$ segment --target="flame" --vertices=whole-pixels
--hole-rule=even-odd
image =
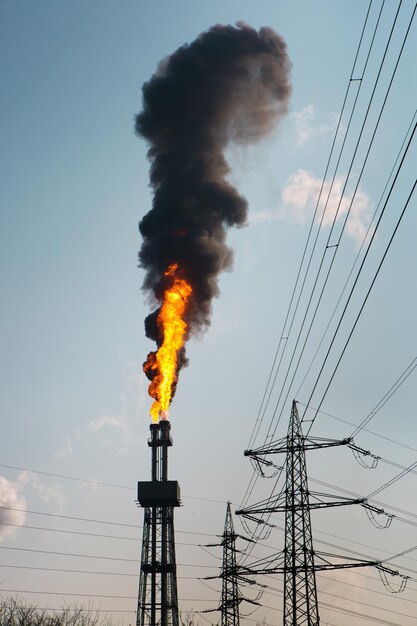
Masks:
[[[158,418],[167,419],[169,407],[178,377],[178,352],[184,345],[187,326],[184,317],[189,299],[192,293],[192,289],[189,283],[184,279],[179,277],[178,264],[171,264],[165,272],[166,277],[172,278],[172,285],[164,293],[163,301],[157,319],[157,323],[164,340],[156,352],[150,352],[143,367],[145,373],[151,381],[148,390],[149,395],[154,399],[150,412],[153,421],[158,422]]]

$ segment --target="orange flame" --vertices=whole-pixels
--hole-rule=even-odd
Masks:
[[[178,264],[173,264],[165,271],[165,276],[173,278],[172,286],[165,291],[162,305],[157,318],[157,323],[162,332],[163,341],[158,350],[149,354],[143,366],[144,371],[151,380],[148,390],[149,395],[154,399],[150,412],[153,421],[157,422],[159,417],[165,418],[172,398],[172,394],[178,379],[178,353],[184,344],[187,325],[183,318],[187,308],[188,301],[192,293],[192,288],[186,280],[178,277]]]

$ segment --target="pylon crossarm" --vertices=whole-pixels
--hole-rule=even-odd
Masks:
[[[256,543],[255,541],[249,538],[239,534],[235,534],[230,537],[228,537],[223,541],[221,542],[220,547],[222,547],[233,544],[236,540],[237,539],[241,539],[246,541],[250,543]],[[241,552],[241,551],[235,548],[234,548],[236,552]]]
[[[268,571],[272,568],[278,567],[279,569],[283,569],[284,565],[284,555],[283,551],[278,553],[275,553],[264,558],[252,562],[247,566],[241,566],[242,573],[246,575],[257,575],[263,571]]]
[[[336,554],[318,551],[314,553],[315,559],[314,570],[319,571],[364,567],[375,567],[379,570],[394,575],[399,575],[396,571],[383,566],[380,561],[373,561],[357,559],[353,557],[341,556]],[[252,575],[264,575],[278,573],[283,574],[287,568],[283,565],[271,565],[277,558],[278,554],[263,560],[253,563],[250,567],[246,568],[246,573]],[[296,566],[291,568],[295,575],[301,573],[305,570],[305,565],[301,563],[300,567]],[[347,562],[334,563],[329,559],[342,559]]]
[[[234,575],[239,581],[250,585],[256,585],[260,585],[253,580],[252,580],[238,573]],[[218,574],[220,575],[217,575],[202,577],[197,578],[197,580],[213,580],[222,579],[226,577],[222,574]]]
[[[302,437],[299,443],[297,442],[296,450],[305,449],[303,450],[321,449],[330,447],[334,447],[346,445],[350,446],[350,445],[353,440],[352,438],[347,438],[340,440],[318,437]]]
[[[254,458],[261,457],[265,455],[276,454],[282,452],[286,452],[287,446],[287,437],[284,437],[276,441],[253,449],[244,451],[244,456],[248,456]]]
[[[378,561],[359,559],[358,558],[321,551],[315,551],[315,567],[318,568],[334,569],[353,567],[378,566],[381,563]],[[337,559],[341,561],[345,561],[345,563],[336,563],[332,562],[332,559]]]
[[[397,570],[387,567],[380,561],[369,561],[358,559],[344,555],[342,556],[331,553],[321,552],[315,552],[316,560],[315,567],[317,570],[322,569],[337,569],[355,567],[364,567],[368,566],[376,568],[380,574],[384,575],[388,574],[394,577],[398,576],[403,579],[407,580],[410,578],[402,574]],[[348,563],[331,563],[328,559],[331,558],[344,559]],[[317,562],[317,558],[325,562],[321,564]]]
[[[254,516],[266,513],[281,512],[285,510],[285,504],[271,503],[270,505],[266,504],[262,506],[248,510],[249,509],[244,509],[236,511],[236,515],[241,515],[246,518],[259,524],[264,524],[270,526],[271,528],[275,528],[275,525],[269,523],[264,520],[259,519]]]
[[[246,575],[247,569],[237,565],[237,567],[227,571],[222,571],[217,575],[215,575],[198,578],[198,580],[207,580],[222,579],[224,580],[235,579],[245,583],[251,584],[251,585],[256,583],[245,576],[241,573],[243,570]]]
[[[218,612],[227,613],[232,610],[236,609],[242,602],[245,602],[257,606],[261,606],[258,601],[249,599],[245,597],[239,597],[233,604],[225,603],[220,604],[218,607],[210,609],[202,609],[196,612],[201,614],[206,613]]]
[[[365,498],[349,498],[342,496],[337,495],[333,495],[321,492],[313,491],[309,491],[310,502],[309,503],[310,509],[317,509],[331,507],[353,505],[358,504],[362,505],[367,502]]]
[[[249,543],[258,543],[255,540],[245,536],[238,534],[235,536],[240,539],[244,540]]]
[[[283,491],[273,498],[269,497],[255,504],[249,506],[243,509],[236,510],[236,515],[241,515],[247,518],[249,518],[258,523],[264,523],[264,522],[250,516],[261,514],[264,513],[269,513],[284,510],[285,506],[285,494]]]
[[[202,614],[214,612],[221,611],[222,609],[222,607],[215,607],[217,608],[209,609],[202,609],[198,611],[197,612],[197,613]]]
[[[363,561],[363,562],[357,561],[359,562],[343,563],[330,563],[314,564],[314,572],[342,569],[348,569],[362,567],[376,566],[377,562],[370,561],[368,562]],[[253,573],[259,575],[276,574],[284,574],[289,571],[287,568],[281,567],[273,567],[257,570]],[[290,571],[296,575],[302,574],[306,571],[304,565],[292,568]]]
[[[308,437],[300,436],[297,441],[294,441],[290,447],[295,451],[313,449],[320,449],[328,447],[332,447],[345,445],[349,445],[353,442],[353,438],[335,439],[320,437]],[[266,462],[262,457],[274,454],[287,453],[289,449],[288,442],[288,438],[284,437],[274,442],[261,446],[257,448],[244,451],[244,456],[255,458],[261,462]]]
[[[243,600],[249,604],[256,606],[260,606],[260,604],[257,600],[245,598],[240,599]],[[249,615],[247,614],[246,614],[245,617]]]
[[[240,582],[250,585],[254,585],[258,584],[254,580],[247,578],[247,577],[240,574],[237,575],[237,576]]]
[[[315,570],[318,571],[334,570],[341,569],[346,569],[364,567],[371,567],[375,566],[377,562],[369,561],[370,562],[362,561],[364,562],[357,561],[359,562],[342,563],[334,564],[329,563],[329,564],[315,564]]]
[[[310,509],[318,509],[331,507],[353,505],[358,504],[363,505],[377,513],[384,512],[368,505],[366,498],[349,498],[342,496],[328,494],[321,492],[309,491],[310,502],[309,503]],[[286,508],[285,498],[285,494],[280,494],[273,500],[267,499],[249,507],[236,511],[236,515],[241,515],[246,518],[259,524],[265,524],[273,528],[276,526],[270,523],[262,520],[254,516],[267,513],[280,512],[284,512]],[[302,509],[301,504],[298,508]]]

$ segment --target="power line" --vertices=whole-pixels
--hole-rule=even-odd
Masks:
[[[355,492],[335,486],[330,483],[316,479],[310,477],[309,480],[316,483],[344,494],[355,497],[363,497],[363,496]],[[417,514],[393,506],[379,501],[374,501],[375,505],[383,507],[385,509],[403,513],[411,517],[417,518]],[[406,521],[396,516],[395,516],[395,520]]]
[[[95,486],[103,486],[124,489],[133,491],[137,491],[135,488],[124,485],[117,484],[94,480],[77,477],[42,471],[36,470],[29,470],[29,469],[11,465],[1,464],[0,463],[0,467],[11,469],[19,471],[27,471],[32,473],[46,476],[50,477],[59,478],[91,484]]]
[[[412,451],[417,452],[417,448],[411,446],[402,442],[400,442],[390,437],[385,436],[365,428],[360,429],[374,436],[385,440]],[[357,427],[354,423],[334,415],[312,406],[304,403],[300,401],[296,401],[301,405],[314,411],[348,425],[350,426]],[[386,460],[381,457],[380,460],[388,463],[390,462]]]
[[[402,52],[402,46],[374,128],[356,183],[336,245],[330,245],[331,240],[342,202],[361,141],[373,100],[379,81],[401,6],[400,2],[393,22],[376,78],[353,153],[338,204],[335,212],[325,248],[316,275],[298,335],[279,396],[274,409],[271,420],[271,427],[276,414],[297,349],[318,282],[328,250],[332,248],[334,252],[321,288],[306,336],[293,372],[293,376],[290,383],[271,437],[274,436],[280,420],[302,357],[316,317],[334,263],[336,258],[339,247],[353,204],[379,125]],[[335,178],[334,176],[331,185],[324,210],[326,210]],[[408,30],[403,42],[404,46],[408,34]]]
[[[107,571],[96,571],[76,570],[64,568],[53,568],[34,566],[15,565],[9,564],[4,564],[0,563],[0,567],[4,568],[19,569],[35,571],[45,571],[59,573],[85,574],[90,575],[106,575],[128,577],[132,577],[137,578],[138,576],[137,572],[135,573],[105,572]]]
[[[64,608],[65,612],[66,610],[78,612],[95,613],[129,613],[134,614],[137,612],[133,610],[117,609],[106,609],[90,608],[78,607],[80,606],[71,607],[69,606]],[[51,607],[35,607],[41,611],[53,611],[59,612],[63,611],[63,607]],[[30,593],[36,593],[35,591]]]
[[[42,471],[25,468],[12,465],[0,464],[0,467],[42,475],[80,482],[90,484],[97,486],[103,486],[134,491],[136,492],[135,488],[129,486],[93,480],[60,474],[58,474]],[[182,494],[182,499],[197,500],[214,503],[227,504],[227,500],[222,500],[205,498],[193,496],[185,495]]]
[[[362,590],[366,589],[367,593],[371,593],[383,596],[387,598],[391,598],[392,594],[389,595],[385,592],[378,591],[374,589],[370,589],[353,583],[349,583],[343,580],[336,580],[335,578],[331,578],[327,576],[322,575],[318,575],[318,579],[323,579],[331,581],[331,582],[345,585]],[[380,579],[368,576],[362,573],[356,572],[356,575],[360,575],[362,577],[368,578],[372,580],[380,582]],[[401,597],[403,598],[396,598],[402,602],[406,602],[414,604],[417,604],[417,601]],[[417,591],[417,588],[411,588],[407,586],[408,591]],[[388,561],[384,561],[385,564]]]
[[[402,478],[412,471],[417,467],[417,461],[413,462],[408,468],[406,468],[396,476],[391,479],[375,490],[369,494],[368,498],[371,498],[393,484],[397,482]]]
[[[371,246],[393,189],[415,132],[416,126],[414,128],[401,161],[380,215],[375,229],[373,233],[363,260],[352,288],[326,355],[307,404],[309,405],[318,383],[328,357],[333,345],[335,338],[348,305]],[[318,408],[319,410],[331,384],[361,314],[371,291],[377,276],[399,226],[415,187],[415,182],[392,235],[390,239],[376,273],[358,314],[341,354],[320,402]],[[415,6],[397,59],[378,119],[378,124],[390,90],[411,26],[416,10]],[[306,434],[308,435],[317,416],[317,411]]]
[[[416,545],[412,547],[396,554],[392,556],[384,561],[385,563],[390,562],[398,558],[417,550],[417,545]]]
[[[406,40],[408,35],[409,29],[408,29],[403,42],[391,79],[390,83],[385,96],[373,133],[366,155],[357,184],[355,190],[355,195],[358,188],[359,183],[366,163],[369,155],[373,140],[375,136],[385,105],[392,83],[402,52]],[[393,30],[394,29],[398,14],[401,3],[400,2],[396,15],[394,22],[392,26],[389,38],[385,48],[384,54],[381,62],[380,67],[378,74],[371,97],[359,137],[357,141],[356,146],[349,170],[349,174],[350,173],[355,156],[362,136],[362,132],[366,121],[366,117],[369,112],[371,104],[372,99],[375,92],[376,86],[378,82],[380,74],[390,42]],[[243,506],[245,502],[247,502],[253,490],[256,480],[254,473],[250,482],[243,499]],[[354,197],[353,195],[350,205],[348,213],[346,216],[342,229],[342,231],[339,237],[339,242],[343,233],[346,223],[352,204]],[[275,417],[279,402],[281,397],[282,391],[275,407],[272,419],[272,421]],[[301,336],[302,329],[301,329],[297,340],[297,344],[294,350],[292,359],[295,355],[295,351],[297,347],[299,340]],[[344,189],[345,189],[347,182],[347,178],[345,182]],[[330,238],[328,239],[328,246],[330,242]],[[276,423],[274,433],[276,429],[277,424]],[[410,21],[409,28],[410,28],[411,23]],[[333,259],[334,261],[335,256],[334,254]],[[289,371],[288,369],[287,374],[288,376]],[[337,252],[338,243],[336,249]],[[329,273],[328,271],[327,277],[328,277]],[[314,286],[312,294],[315,288]],[[317,305],[319,305],[320,299]],[[316,286],[317,277],[315,284]],[[290,362],[289,369],[291,366]],[[334,226],[335,221],[333,221]],[[325,252],[326,254],[327,246]],[[322,286],[324,287],[326,283]],[[282,410],[280,415],[281,417]],[[340,201],[339,206],[340,208]],[[342,195],[343,198],[343,192]],[[333,231],[333,225],[332,228]],[[311,295],[310,300],[311,301]],[[314,316],[313,319],[314,322]],[[285,386],[285,380],[284,383]]]
[[[328,580],[363,590],[366,590],[369,594],[369,592],[384,596],[386,598],[391,598],[392,596],[387,594],[383,592],[379,592],[375,590],[362,587],[340,580],[336,580],[323,575],[318,575],[318,578]],[[259,585],[255,582],[255,586],[262,586],[263,588],[273,590],[271,591],[265,591],[265,595],[269,595],[278,597],[282,597],[282,591],[270,585]],[[344,596],[333,594],[329,592],[321,591],[321,594],[329,595],[340,599],[357,602],[359,604],[363,604],[366,606],[374,608],[381,608],[373,606],[356,599],[352,600]],[[373,580],[379,580],[378,578],[374,578],[357,572],[356,574],[362,577],[369,578]],[[413,604],[417,604],[415,600],[406,599],[402,598],[401,601],[405,601]],[[269,575],[265,575],[264,578],[274,578],[274,576]],[[273,591],[279,592],[274,594]]]
[[[361,497],[359,494],[345,489],[340,488],[326,482],[315,479],[310,476],[310,480],[326,487],[354,497]],[[358,556],[364,556],[362,552],[347,549],[346,547],[337,545],[321,540],[316,539],[316,542],[347,551]],[[380,502],[375,502],[376,505],[393,510],[398,511],[398,510],[412,517],[417,517],[417,515],[407,511],[404,511]],[[396,520],[413,526],[417,526],[417,522],[412,522],[411,520],[402,518],[397,515],[395,517]],[[241,560],[246,560],[252,551],[245,551],[243,556],[246,557]],[[319,533],[322,534],[332,536],[345,541],[347,539],[326,533]],[[268,517],[268,524],[271,526],[272,513],[270,513]],[[285,530],[273,523],[273,527],[282,531]],[[366,544],[360,544],[368,548],[375,549]],[[414,573],[416,573],[415,570],[410,570],[410,568],[403,568]],[[392,560],[392,555],[388,560]],[[351,543],[356,543],[351,541],[347,540]],[[270,548],[275,550],[277,548]]]
[[[43,591],[33,590],[11,589],[3,589],[2,591],[9,593],[23,593],[41,595],[55,595],[73,597],[104,598],[130,600],[135,599],[135,596],[131,596],[100,594],[91,594],[64,592]],[[99,609],[78,607],[74,607],[74,610],[79,610],[89,612],[117,612],[134,613],[134,611],[119,609]],[[369,608],[381,608],[356,599],[352,600],[344,596],[322,591],[321,593],[327,595],[343,600],[353,601]],[[346,608],[338,607],[328,603],[322,603],[327,608],[352,615],[364,615]],[[180,598],[180,601],[187,602],[214,602],[217,601],[204,598]],[[387,609],[382,609],[390,613],[404,617],[413,617],[413,616],[393,610]],[[282,612],[275,607],[263,605],[262,608]],[[268,595],[281,597],[282,593],[276,593],[266,592]],[[62,607],[56,609],[49,607],[45,610],[62,610]],[[382,619],[381,624],[393,624]],[[375,621],[377,619],[367,615],[367,619],[371,619]],[[73,607],[68,607],[71,611]],[[259,621],[257,620],[248,620],[251,621]]]
[[[121,526],[138,529],[142,529],[143,525],[138,525],[112,521],[71,516],[46,512],[37,511],[2,505],[0,505],[0,509],[10,510],[15,511],[44,516],[85,522]],[[176,530],[176,533],[204,536],[217,536],[212,533],[208,533],[192,531],[188,531]],[[15,525],[17,524],[8,524],[0,521],[0,524],[11,525]],[[105,535],[96,535],[99,536],[107,536]],[[18,524],[16,526],[23,526]]]
[[[390,388],[379,401],[375,407],[371,411],[364,419],[356,428],[351,435],[352,438],[356,436],[373,418],[385,405],[388,401],[397,391],[407,379],[415,369],[417,366],[417,357],[415,357]]]
[[[344,295],[355,268],[362,252],[364,246],[383,200],[384,197],[400,157],[417,114],[417,110],[416,110],[406,132],[403,140],[385,185],[363,238],[353,263],[336,304],[330,317],[319,343],[301,382],[298,389],[295,393],[294,397],[298,397],[301,389],[307,378],[315,361],[333,320]]]
[[[99,555],[73,553],[69,553],[56,551],[42,550],[30,548],[24,548],[16,546],[0,546],[0,549],[49,555],[60,556],[65,556],[81,558],[99,559],[103,560],[114,561],[138,563],[139,559],[131,559],[119,557],[114,557]],[[340,539],[346,542],[364,546],[365,547],[371,549],[377,549],[367,544],[362,544],[358,542],[354,542],[336,535],[325,532],[318,531],[318,533]],[[203,547],[199,544],[177,542],[178,545],[183,545],[193,547]],[[333,547],[345,549],[345,547],[318,540],[317,541]],[[278,549],[258,542],[258,545],[270,548],[275,550]],[[208,554],[212,557],[217,558],[209,552]],[[277,526],[278,530],[283,530],[283,529]],[[405,551],[410,553],[413,549]],[[350,492],[350,495],[357,495]],[[312,477],[311,481],[315,481]],[[329,486],[327,482],[325,486]],[[394,559],[390,556],[390,560]]]
[[[15,527],[66,533],[71,534],[78,534],[108,538],[125,539],[137,541],[137,538],[123,537],[94,533],[89,533],[58,529],[40,527],[36,527],[16,524],[0,523],[3,525],[15,526]],[[23,548],[0,546],[0,549],[19,550],[43,553],[48,554],[58,554],[66,556],[76,556],[80,557],[85,556],[91,558],[100,558],[110,560],[116,560],[137,562],[137,560],[129,559],[121,559],[92,555],[84,555],[72,553],[61,553],[53,551],[46,551]],[[359,497],[359,494],[350,491],[310,477],[310,480],[333,490],[341,492],[352,496]],[[377,502],[376,504],[385,508],[401,512],[409,516],[417,518],[417,514],[394,507],[385,503]],[[78,518],[74,516],[62,516],[70,519],[86,521],[94,523],[114,523],[102,520],[82,518]],[[185,534],[218,537],[214,534],[202,533],[189,531],[176,531]],[[36,511],[29,511],[33,514],[38,514],[55,517],[62,517],[59,515]],[[4,507],[0,506],[0,508],[17,511],[28,511],[25,509],[10,507]],[[177,544],[196,547],[200,544],[184,543]],[[396,517],[400,521],[411,523],[413,522]],[[321,533],[332,536],[342,539],[336,535],[332,535],[329,533]],[[365,547],[372,548],[369,545],[363,544]],[[411,468],[403,468],[409,471]],[[341,547],[330,544],[334,547]],[[124,524],[117,523],[119,526]]]
[[[0,549],[34,553],[51,555],[64,556],[83,558],[99,559],[103,560],[127,562],[138,563],[139,559],[131,559],[119,557],[112,557],[100,555],[73,553],[68,553],[56,551],[41,550],[30,548],[25,548],[14,546],[0,546]],[[319,534],[333,537],[371,549],[377,549],[367,544],[363,544],[351,541],[343,537],[325,532],[318,531]],[[337,548],[347,550],[342,546],[336,545],[322,540],[316,540],[317,542]],[[177,542],[178,544],[193,547],[203,547],[199,544]],[[311,482],[319,482],[319,483],[337,490],[336,487],[311,478]],[[277,548],[258,542],[258,545],[270,548],[276,550]],[[350,494],[349,495],[357,496],[358,494],[344,490],[342,491]],[[217,558],[209,552],[208,554],[212,557]],[[359,554],[358,552],[350,551],[354,554]],[[284,529],[277,527],[279,531]],[[410,553],[412,549],[405,551]],[[44,529],[48,531],[52,529]]]
[[[130,537],[110,535],[98,533],[92,533],[86,532],[52,528],[46,527],[38,527],[24,524],[24,525],[8,522],[0,522],[0,526],[8,526],[22,529],[37,530],[67,534],[84,536],[110,539],[114,539],[132,541],[138,542],[140,537]],[[193,532],[188,533],[188,531],[176,531],[181,532],[188,534],[216,537],[217,535],[213,534]]]
[[[316,479],[310,477],[311,481],[332,489],[355,497],[360,497],[360,494],[356,493]],[[375,502],[375,504],[389,510],[402,513],[412,517],[417,517],[417,514],[387,504],[383,502]],[[408,472],[417,473],[411,468],[405,468],[402,466],[386,459],[380,458],[380,460],[386,463],[405,470]],[[410,525],[417,526],[417,523],[413,522],[410,520],[402,518],[397,515],[395,517],[396,520]],[[328,533],[321,533],[323,534],[333,536],[342,539],[336,535],[331,535]],[[246,557],[250,554],[251,550],[244,553]],[[268,522],[269,520],[271,516],[268,516]],[[334,546],[339,548],[341,546]],[[365,545],[364,543],[359,545]],[[399,442],[394,442],[400,444]],[[343,540],[347,540],[343,538]]]
[[[13,546],[4,546],[0,545],[0,550],[9,550],[42,554],[53,556],[64,556],[82,558],[96,559],[112,561],[129,562],[137,564],[141,561],[138,559],[134,559],[119,557],[113,557],[100,555],[96,555],[76,553],[70,553],[55,551],[45,550],[30,548],[25,548]],[[198,544],[176,542],[176,545],[187,546],[199,547]]]
[[[118,557],[111,557],[100,555],[96,555],[73,553],[68,553],[56,551],[43,550],[30,548],[25,548],[13,546],[0,546],[0,549],[5,550],[9,550],[42,554],[58,556],[65,556],[81,558],[86,558],[126,562],[131,562],[137,564],[141,561],[138,559],[133,559]],[[195,545],[193,544],[184,544],[187,545]],[[184,545],[183,543],[178,545]]]
[[[119,526],[133,528],[138,529],[142,528],[139,525],[112,521],[87,518],[44,512],[21,508],[11,507],[4,505],[0,505],[0,509],[17,511],[26,513],[57,518],[69,520],[72,520],[94,523]]]
[[[344,138],[339,154],[333,175],[331,184],[326,202],[310,255],[309,259],[293,314],[291,323],[287,335],[289,336],[291,332],[299,305],[302,294],[314,254],[326,211],[328,202],[341,158],[349,132],[353,116],[362,84],[363,78],[366,72],[369,58],[373,45],[383,8],[382,4],[374,30],[363,70],[361,79],[359,79],[359,87],[352,108]],[[307,247],[322,195],[335,144],[349,91],[352,84],[355,68],[361,44],[365,30],[371,6],[370,2],[364,24],[347,88],[338,123],[334,136],[332,146],[323,177],[307,239],[306,247]],[[279,368],[278,368],[275,375],[273,384],[275,385]],[[299,272],[300,273],[306,250],[305,248]],[[273,423],[271,422],[267,435],[268,436]],[[271,396],[272,388],[268,397],[268,403]],[[299,275],[298,274],[294,291],[297,285]],[[293,353],[290,364],[292,363]],[[291,307],[293,297],[290,303]],[[298,343],[298,337],[296,346],[294,352]],[[285,378],[283,385],[285,385]]]
[[[350,602],[354,602],[361,605],[365,606],[368,608],[375,608],[390,613],[402,616],[403,617],[415,617],[410,615],[394,610],[381,607],[371,604],[365,602],[356,598],[353,599],[348,597],[321,590],[319,595],[326,595],[342,600],[346,600]],[[279,590],[267,585],[267,589],[270,589],[279,593],[273,593],[270,591],[265,591],[265,595],[269,595],[278,597],[282,597],[283,593]],[[375,592],[381,594],[386,598],[391,598],[391,595],[385,594],[381,592]],[[417,601],[410,600],[410,603],[417,604]]]
[[[116,572],[81,570],[76,570],[65,568],[55,568],[35,566],[29,566],[9,564],[0,564],[0,567],[15,569],[22,569],[38,571],[49,571],[59,573],[69,573],[93,575],[104,575],[128,577],[133,577],[137,578],[138,576],[137,572],[135,573]],[[192,567],[208,569],[217,569],[216,566],[187,563],[178,563],[177,565],[184,567]]]
[[[299,282],[311,235],[325,182],[330,165],[340,126],[347,100],[352,84],[357,61],[367,24],[372,3],[372,0],[370,0],[363,27],[361,33],[347,87],[345,93],[337,127],[335,131],[331,148],[322,181],[321,189],[320,190],[304,248],[296,279],[287,311],[279,342],[276,351],[271,369],[258,413],[248,446],[250,448],[258,434],[262,422],[275,384],[285,351],[286,343],[285,343],[268,396],[268,401],[264,404],[275,366],[282,340],[286,342],[291,332],[300,299],[302,294],[314,251],[317,243],[317,239],[321,226],[321,222],[320,224],[304,277],[289,329],[285,330]],[[242,500],[241,506],[244,506],[250,496],[257,479],[257,474],[253,472],[252,477]],[[375,35],[379,22],[382,10],[381,8],[369,49],[366,61],[365,66],[362,72],[362,79],[366,69],[367,63],[373,44]],[[341,156],[347,138],[353,112],[355,110],[358,93],[357,95],[352,110],[345,136],[340,153]],[[358,94],[362,83],[360,79]],[[287,337],[283,336],[287,333]]]
[[[365,161],[361,172],[361,175],[371,148],[373,139],[375,135],[376,130],[378,126],[380,118],[382,114],[389,91],[391,87],[393,78],[395,74],[396,69],[398,65],[399,60],[401,56],[404,45],[408,35],[409,29],[408,29],[402,45],[401,49],[393,74],[391,78],[391,81],[384,100],[380,113],[377,124],[374,131],[371,142],[369,146]],[[381,263],[379,267],[372,283],[371,284],[371,290],[380,269],[381,265],[390,246],[393,238],[395,235],[400,222],[402,218],[402,215],[399,222],[398,222],[387,248],[384,255]],[[404,210],[402,214],[403,215],[405,210],[407,207],[414,189],[414,186],[410,195],[404,208]],[[360,311],[361,314],[364,304],[365,304],[370,292],[368,290],[368,293]],[[412,19],[413,19],[415,10],[414,8],[413,16],[410,21],[409,27],[410,29]],[[275,410],[276,412],[278,405],[279,401],[279,399],[275,409],[273,418],[274,416],[275,418]],[[358,320],[358,317],[352,330],[352,333],[354,329]],[[345,225],[347,220],[347,215],[343,226],[343,229]],[[368,250],[370,249],[369,248],[372,243],[373,237],[372,237],[370,245],[368,246]],[[356,187],[355,192],[358,187],[360,176]],[[400,5],[399,5],[396,18],[394,19],[397,19],[399,9]],[[401,168],[401,165],[398,170],[397,175]],[[297,368],[300,361],[300,358],[296,367]],[[390,195],[389,193],[387,201],[389,199]],[[338,244],[340,241],[341,236],[340,235]],[[246,491],[245,498],[248,491],[249,490]],[[343,357],[344,351],[343,352],[341,358]],[[322,371],[321,369],[320,372],[319,377]],[[314,387],[313,392],[314,394],[315,389]],[[385,202],[385,206],[384,209],[386,207],[386,203]],[[379,225],[380,221],[379,219],[378,223]],[[362,269],[363,265],[362,263],[361,267]],[[314,422],[315,417],[312,421]],[[310,431],[312,424],[311,425],[309,431]],[[337,250],[337,245],[336,247],[336,252]],[[320,299],[318,303],[319,304],[320,303]],[[349,334],[349,340],[350,338],[351,334],[350,336]],[[327,353],[326,357],[326,359],[328,355]],[[319,409],[320,407],[322,405],[319,405]],[[389,43],[390,42],[388,42],[387,47]],[[343,234],[343,230],[342,228],[342,232]],[[313,316],[313,320],[314,322],[314,318]],[[285,382],[284,380],[284,384],[285,386]],[[395,26],[395,21],[394,24]],[[391,33],[392,35],[392,30]],[[384,57],[385,59],[385,54]],[[394,182],[395,184],[395,179]],[[392,192],[392,187],[391,190]],[[329,240],[330,242],[330,237]],[[366,254],[365,257],[366,259]],[[356,285],[356,280],[355,283]],[[340,321],[339,324],[340,326]],[[300,357],[301,359],[301,354]],[[291,383],[292,385],[292,380]],[[317,385],[317,380],[316,383]],[[327,388],[326,391],[327,393]],[[311,401],[311,396],[310,399]]]
[[[318,406],[319,411],[330,387],[342,359],[367,301],[395,236],[414,192],[416,185],[415,181],[410,193],[398,219],[394,230],[390,238],[383,255],[366,294],[338,360]],[[377,231],[376,227],[367,250],[354,284],[335,332],[316,381],[307,403],[309,405],[316,388],[330,352],[333,346],[334,341],[354,289],[358,278],[367,256],[367,254]],[[414,126],[413,133],[410,138],[408,145],[392,185],[383,210],[378,221],[379,224],[390,196],[392,190],[405,158],[407,151],[415,132],[416,126]],[[307,431],[306,436],[309,434],[317,416],[318,410],[313,418]]]
[[[1,526],[7,526],[21,528],[21,529],[38,530],[67,534],[78,535],[82,536],[95,537],[113,539],[132,541],[139,542],[139,537],[130,537],[110,535],[103,534],[97,533],[92,533],[80,531],[76,531],[43,527],[37,527],[29,525],[24,524],[24,525],[15,523],[7,522],[0,522]]]

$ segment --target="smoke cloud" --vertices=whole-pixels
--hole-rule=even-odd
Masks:
[[[187,336],[209,327],[212,299],[219,294],[218,274],[232,265],[232,251],[226,244],[227,227],[244,225],[247,218],[247,202],[227,180],[229,168],[224,156],[224,151],[229,142],[248,144],[260,141],[287,112],[291,89],[289,81],[290,64],[284,40],[270,28],[262,28],[258,31],[241,22],[235,26],[217,25],[198,36],[196,40],[183,46],[161,62],[155,74],[143,87],[143,110],[136,118],[136,133],[149,142],[150,183],[154,193],[152,208],[143,218],[139,226],[143,241],[139,254],[140,265],[145,271],[143,289],[153,296],[155,306],[161,303],[167,284],[166,269],[175,263],[192,287],[193,295],[186,313]],[[146,335],[160,345],[163,339],[156,325],[159,308],[145,319]],[[180,357],[179,369],[185,361],[184,351]]]

